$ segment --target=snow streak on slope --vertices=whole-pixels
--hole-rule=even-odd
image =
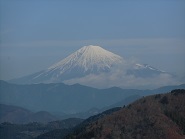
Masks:
[[[161,72],[162,73],[166,73],[166,72],[155,68],[147,64],[135,64],[135,69],[149,69],[155,71]]]
[[[90,46],[85,46],[70,55],[64,59],[55,64],[51,66],[46,70],[42,72],[33,78],[33,81],[38,83],[39,82],[61,82],[68,79],[77,78],[85,76],[89,74],[99,74],[103,72],[109,72],[112,68],[120,65],[124,62],[123,58],[98,46],[88,45]]]
[[[22,84],[29,83],[54,83],[63,82],[69,84],[73,84],[78,83],[89,86],[97,88],[106,88],[116,86],[127,88],[134,88],[135,85],[138,88],[140,88],[143,86],[147,86],[147,88],[164,86],[165,85],[171,85],[176,83],[176,81],[174,82],[173,76],[166,72],[155,68],[147,64],[134,63],[128,60],[126,60],[121,57],[98,46],[88,45],[90,46],[85,46],[70,55],[64,59],[44,70],[34,74],[17,79],[12,82],[17,83],[24,83]]]
[[[60,71],[61,74],[65,72],[65,71],[76,67],[77,66],[83,69],[84,71],[84,72],[89,70],[93,71],[95,67],[97,71],[105,70],[110,69],[113,65],[117,63],[121,63],[123,59],[121,57],[98,46],[95,46],[91,45],[89,46],[85,46],[80,49],[63,60],[55,64],[48,68],[48,70],[51,70],[60,69],[61,73]]]

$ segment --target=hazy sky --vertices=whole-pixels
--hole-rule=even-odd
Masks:
[[[157,68],[178,74],[185,77],[185,0],[179,0],[110,0],[0,0],[0,78],[5,80],[25,75],[39,71],[48,67],[59,60],[60,60],[81,47],[87,45],[98,45],[106,49],[122,56],[127,59],[131,59],[141,63],[147,63]]]

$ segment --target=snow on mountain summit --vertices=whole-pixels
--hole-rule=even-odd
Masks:
[[[97,71],[108,70],[116,63],[121,63],[123,60],[123,58],[98,46],[88,45],[90,46],[85,46],[73,53],[64,59],[55,64],[48,68],[48,70],[53,70],[60,69],[60,73],[64,73],[65,71],[73,68],[77,68],[83,70],[84,72],[88,71],[92,71],[96,70],[97,73]]]
[[[103,72],[106,73],[110,71],[112,67],[114,67],[119,65],[124,62],[123,58],[115,54],[104,49],[99,46],[89,45],[90,46],[85,46],[81,48],[67,57],[62,60],[51,66],[47,69],[38,73],[31,75],[31,81],[29,76],[29,82],[34,83],[38,83],[43,82],[47,83],[54,82],[62,82],[66,80],[83,77],[90,74],[94,74],[97,75]]]
[[[80,83],[80,84],[98,88],[103,88],[115,86],[125,86],[123,87],[133,86],[133,84],[138,85],[139,87],[143,84],[148,84],[149,81],[153,83],[159,83],[157,81],[162,79],[163,81],[167,82],[171,81],[171,76],[167,73],[151,66],[146,64],[141,64],[133,63],[128,60],[123,59],[122,57],[104,49],[99,46],[89,45],[90,46],[85,46],[76,51],[68,56],[62,60],[54,64],[48,68],[42,71],[26,76],[22,77],[18,79],[15,79],[11,82],[18,83],[58,83],[62,82],[64,83],[71,84]]]
[[[135,64],[135,69],[149,69],[155,71],[161,72],[162,73],[166,73],[166,71],[160,70],[151,66],[147,64],[137,64],[139,63]]]

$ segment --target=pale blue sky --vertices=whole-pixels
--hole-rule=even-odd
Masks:
[[[126,58],[133,59],[141,63],[147,63],[157,68],[185,76],[185,0],[179,0],[116,0],[60,0],[0,0],[0,79],[9,79],[25,75],[42,70],[73,52],[83,46],[88,45],[99,45]]]

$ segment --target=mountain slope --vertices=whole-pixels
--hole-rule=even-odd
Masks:
[[[64,59],[51,66],[47,69],[43,71],[15,80],[12,80],[12,82],[21,83],[47,83],[60,82],[74,78],[81,77],[85,76],[89,74],[99,74],[103,72],[109,72],[114,66],[118,66],[119,65],[124,61],[123,58],[98,46],[95,46],[91,45],[89,46],[85,46],[70,55]]]
[[[97,89],[80,85],[79,84],[71,85],[66,85],[61,83],[43,84],[21,85],[11,84],[6,82],[0,81],[0,97],[1,95],[0,103],[4,104],[20,106],[24,108],[29,109],[33,111],[44,111],[61,113],[73,114],[81,112],[87,111],[92,108],[102,108],[113,104],[131,95],[134,95],[143,92],[140,90],[124,90],[119,88],[101,89]]]
[[[147,64],[142,64],[134,63],[121,57],[121,56],[115,54],[104,49],[99,46],[89,45],[91,46],[85,46],[70,55],[62,60],[54,64],[48,68],[42,71],[33,74],[9,81],[13,83],[27,84],[46,83],[60,83],[62,82],[68,84],[75,84],[77,83],[97,88],[107,88],[117,86],[117,87],[128,88],[146,89],[156,88],[161,86],[168,85],[180,84],[176,78],[170,74],[164,71],[155,68]]]
[[[84,122],[86,126],[81,125],[74,130],[73,134],[68,135],[66,138],[71,139],[75,138],[76,139],[95,138],[93,139],[116,138],[124,138],[131,139],[136,138],[149,139],[147,138],[154,139],[184,139],[185,137],[185,90],[175,90],[167,94],[159,94],[143,98],[135,102],[128,106],[109,114],[92,121],[88,119]]]
[[[18,124],[23,124],[31,122],[36,122],[45,123],[59,119],[55,116],[54,116],[47,112],[41,111],[35,113],[23,108],[16,106],[0,104],[0,123],[6,122]]]
[[[96,73],[103,71],[107,71],[116,63],[121,63],[123,59],[121,57],[98,46],[94,46],[90,45],[91,46],[85,46],[80,49],[72,54],[68,56],[68,57],[61,61],[48,68],[48,70],[53,70],[60,69],[61,74],[69,70],[78,69],[78,68],[83,70],[83,72],[87,72]]]
[[[0,105],[0,123],[6,122],[15,123],[24,123],[24,120],[32,114],[34,114],[30,111],[20,107],[7,105],[1,104]]]
[[[152,90],[146,90],[126,89],[116,88],[116,87],[105,89],[97,89],[77,84],[73,85],[66,85],[61,83],[43,84],[21,85],[11,84],[0,80],[0,103],[3,104],[19,106],[33,111],[46,111],[51,113],[64,115],[64,113],[68,114],[72,114],[83,113],[88,111],[93,108],[102,109],[106,108],[110,108],[110,106],[119,102],[122,104],[127,104],[133,101],[133,99],[129,99],[125,100],[126,98],[131,97],[136,98],[134,97],[144,96],[157,93],[164,93],[173,89],[185,89],[185,85],[174,86],[170,86],[158,89]],[[86,118],[88,117],[83,117]]]
[[[134,65],[132,69],[128,69],[127,74],[130,75],[134,75],[136,77],[144,77],[142,78],[154,77],[161,74],[168,74],[167,72],[157,69],[147,64],[138,64],[138,63]]]
[[[74,127],[83,121],[83,119],[71,118],[72,119],[67,119],[59,121],[55,121],[45,124],[38,123],[36,122],[25,124],[16,124],[4,123],[0,124],[0,135],[1,139],[34,139],[38,137],[38,139],[42,138],[47,139],[51,136],[51,139],[60,138],[60,136],[64,136],[68,134],[66,133],[69,133],[70,129]],[[54,133],[55,134],[50,134],[50,132]]]

